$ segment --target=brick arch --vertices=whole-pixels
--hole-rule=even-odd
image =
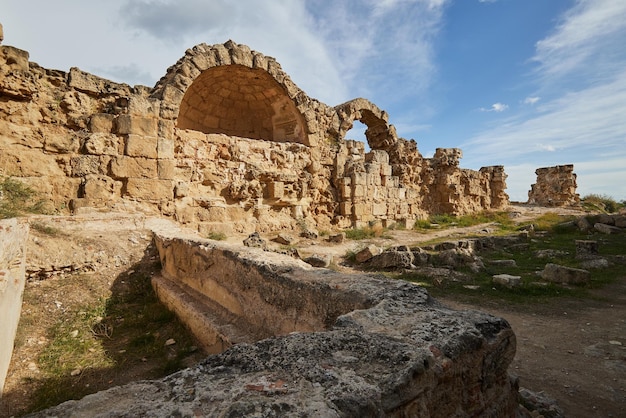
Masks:
[[[354,120],[358,120],[367,126],[365,134],[369,145],[371,149],[378,149],[387,150],[391,148],[399,141],[394,126],[388,123],[388,117],[387,113],[368,100],[360,97],[337,106],[335,108],[340,120],[339,136],[343,139],[348,131],[353,127]]]
[[[315,121],[314,117],[305,118],[309,98],[291,80],[274,59],[251,50],[246,46],[229,41],[224,44],[210,46],[201,44],[189,50],[167,73],[152,90],[151,96],[162,100],[160,117],[174,120],[175,126],[181,129],[191,129],[207,133],[223,133],[228,135],[282,142],[295,142],[307,145],[314,145],[313,134]]]

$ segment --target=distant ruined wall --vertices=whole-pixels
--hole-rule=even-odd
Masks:
[[[531,189],[528,193],[528,203],[546,206],[568,206],[580,204],[580,198],[576,191],[577,185],[576,180],[577,176],[573,171],[575,166],[568,165],[540,168],[535,171],[537,178],[536,183],[531,185]]]
[[[414,140],[399,139],[385,112],[366,99],[355,99],[333,108],[307,96],[282,70],[276,60],[230,41],[212,46],[201,44],[189,49],[153,88],[114,83],[71,67],[69,72],[45,69],[30,61],[27,52],[8,46],[0,46],[0,175],[13,175],[47,196],[53,209],[63,212],[89,207],[105,210],[135,210],[162,214],[201,231],[258,232],[296,228],[304,222],[310,228],[326,229],[359,226],[372,222],[407,224],[434,213],[461,214],[484,210],[497,210],[508,206],[504,170],[500,165],[475,171],[459,168],[460,149],[439,149],[431,160],[421,156]],[[356,119],[367,125],[368,153],[364,143],[344,139]]]

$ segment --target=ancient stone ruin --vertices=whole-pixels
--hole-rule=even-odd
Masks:
[[[432,158],[423,158],[414,141],[399,138],[385,111],[365,99],[357,99],[332,107],[308,96],[285,73],[274,59],[228,40],[225,44],[194,46],[152,88],[114,83],[71,67],[69,73],[43,68],[30,61],[28,52],[7,45],[0,48],[0,174],[16,177],[47,196],[51,208],[61,213],[89,207],[105,210],[135,210],[167,216],[203,232],[262,232],[303,227],[323,229],[359,226],[375,221],[388,225],[399,222],[411,226],[414,220],[436,213],[464,214],[477,211],[503,209],[508,203],[503,166],[486,167],[476,171],[459,168],[460,149],[438,149]],[[366,125],[367,144],[344,138],[356,119]]]
[[[573,164],[550,167],[538,168],[535,172],[537,176],[536,184],[531,185],[531,189],[528,193],[528,203],[544,206],[571,206],[580,204],[580,196],[576,193],[577,183]]]

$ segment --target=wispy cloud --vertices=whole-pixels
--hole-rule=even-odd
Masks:
[[[485,112],[498,112],[496,113],[502,112],[508,109],[510,107],[506,104],[502,103],[498,102],[493,104],[488,108],[481,107],[479,110]]]
[[[526,97],[523,102],[524,104],[533,105],[537,103],[541,98],[537,96],[532,96],[534,97]]]
[[[600,78],[615,71],[616,60],[623,60],[626,56],[626,50],[623,46],[626,35],[626,2],[611,0],[579,0],[563,17],[551,35],[537,42],[536,47],[536,52],[533,58],[539,65],[539,70],[543,77],[560,77],[581,71],[586,75],[591,75],[595,78]],[[612,53],[607,55],[607,50]]]

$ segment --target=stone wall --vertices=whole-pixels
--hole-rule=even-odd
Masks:
[[[537,176],[536,184],[531,185],[531,189],[528,193],[528,203],[546,206],[567,206],[580,204],[580,198],[576,191],[577,186],[576,179],[577,175],[573,172],[575,166],[571,165],[565,165],[550,167],[538,168],[535,172]]]
[[[154,87],[120,85],[73,68],[68,73],[45,69],[29,61],[28,53],[10,46],[0,46],[0,175],[15,176],[46,196],[51,208],[59,212],[78,211],[85,207],[142,211],[168,216],[201,231],[261,232],[302,227],[325,229],[359,226],[372,222],[412,224],[416,220],[435,213],[461,214],[483,210],[499,210],[508,205],[504,170],[500,165],[475,171],[459,168],[460,149],[439,149],[432,159],[422,158],[415,141],[399,138],[386,113],[366,99],[355,99],[332,108],[308,96],[295,85],[275,60],[230,41],[212,46],[202,44],[188,50]],[[367,125],[366,137],[368,144],[344,139],[356,119]]]
[[[0,343],[0,398],[2,394],[5,380],[12,354],[14,341],[21,312],[22,298],[25,282],[25,268],[26,244],[28,233],[28,224],[14,219],[0,220]]]

